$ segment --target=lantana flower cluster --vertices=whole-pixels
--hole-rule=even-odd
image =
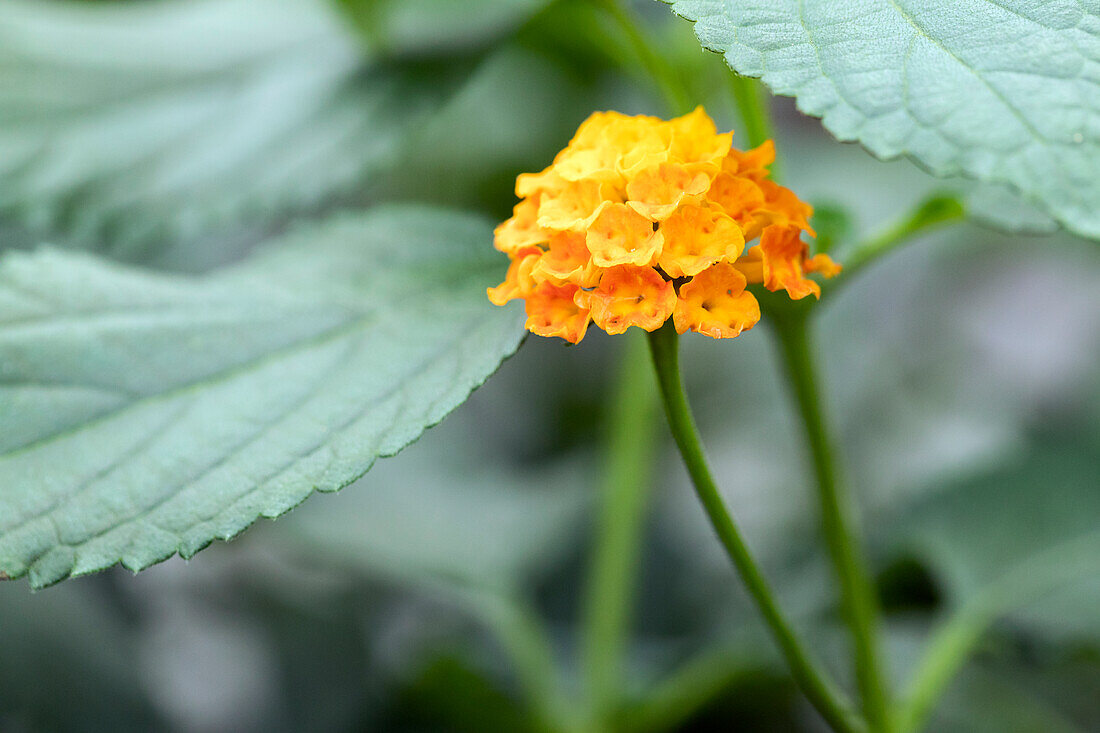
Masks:
[[[517,298],[524,299],[529,331],[578,343],[592,322],[611,335],[635,326],[653,332],[671,317],[678,332],[694,331],[716,338],[734,337],[759,322],[760,305],[746,285],[759,282],[770,291],[784,290],[794,299],[820,295],[820,285],[806,275],[816,271],[829,278],[841,269],[826,254],[811,256],[801,233],[815,234],[808,222],[813,208],[767,177],[775,154],[771,141],[745,153],[732,147],[732,133],[720,134],[701,106],[688,115],[668,121],[648,116],[628,116],[615,112],[596,112],[581,125],[573,139],[544,171],[517,177],[515,214],[495,229],[495,247],[512,258],[504,283],[488,290],[489,299],[498,306]]]

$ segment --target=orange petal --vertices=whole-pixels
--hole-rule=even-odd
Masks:
[[[661,235],[653,230],[653,224],[643,216],[624,204],[614,203],[605,206],[594,219],[588,229],[586,242],[594,263],[602,268],[628,264],[643,266],[650,264],[659,253],[662,241]]]
[[[763,180],[758,182],[765,197],[764,209],[779,215],[778,221],[795,226],[813,236],[817,235],[807,221],[813,212],[813,207],[800,199],[792,191],[769,180]]]
[[[575,296],[579,304],[590,309],[593,321],[609,334],[620,334],[632,325],[650,332],[660,327],[672,313],[676,302],[675,290],[672,283],[666,280],[653,268],[645,267],[620,266],[606,270],[598,287],[591,291],[579,290]]]
[[[548,250],[539,260],[533,271],[533,276],[540,281],[549,279],[558,284],[569,282],[585,287],[594,287],[600,279],[600,271],[591,260],[590,254],[586,244],[586,238],[583,233],[569,232],[556,233],[550,238]]]
[[[542,282],[526,298],[525,302],[527,315],[526,328],[537,335],[551,337],[555,336],[560,337],[571,343],[578,343],[584,336],[591,318],[588,309],[576,304],[574,297],[580,291],[577,285],[569,284],[559,286],[549,282]]]
[[[734,260],[742,253],[744,240],[741,229],[732,218],[719,209],[684,205],[661,224],[659,232],[663,235],[663,246],[658,259],[659,266],[672,278],[695,275],[719,261]]]
[[[763,270],[763,258],[760,246],[755,246],[744,252],[744,254],[733,263],[736,269],[744,275],[748,283],[762,283],[764,279]]]
[[[802,299],[811,293],[820,298],[820,285],[803,275],[803,263],[808,252],[808,245],[801,240],[801,230],[795,225],[773,225],[765,228],[760,240],[759,248],[763,259],[763,283],[768,290],[775,291],[784,288],[792,299]]]
[[[754,180],[761,180],[769,175],[769,166],[774,162],[775,156],[774,142],[769,139],[756,148],[746,151],[731,149],[723,161],[722,167],[724,171]]]
[[[842,270],[842,266],[834,261],[826,254],[820,253],[815,255],[804,263],[805,268],[807,272],[818,272],[827,278],[832,278]]]
[[[542,255],[542,250],[537,247],[532,246],[522,248],[516,252],[507,271],[505,279],[500,285],[487,289],[488,298],[493,304],[501,306],[513,299],[527,297],[535,287],[535,282],[532,276],[532,272]]]
[[[715,338],[732,338],[753,327],[760,320],[760,309],[756,298],[745,290],[746,278],[730,263],[719,263],[693,277],[691,281],[681,285],[673,316],[676,330],[682,334],[690,330]]]
[[[741,226],[746,240],[750,241],[758,236],[763,227],[757,214],[765,204],[764,193],[755,181],[729,173],[724,172],[715,177],[708,192],[707,199],[718,205]]]

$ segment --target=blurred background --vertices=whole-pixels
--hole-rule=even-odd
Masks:
[[[608,409],[625,341],[596,331],[576,348],[534,337],[445,422],[338,494],[316,496],[278,522],[261,522],[230,544],[216,544],[188,563],[176,558],[135,576],[121,568],[32,593],[24,581],[0,584],[0,731],[540,731],[521,668],[532,637],[547,638],[558,685],[569,700],[584,692],[578,660],[584,593],[598,522]],[[511,213],[515,175],[544,168],[593,109],[668,115],[625,31],[601,3],[578,0],[173,0],[80,2],[6,0],[0,4],[0,249],[48,242],[158,269],[199,273],[234,260],[296,219],[385,200],[429,201],[502,219]],[[937,708],[930,731],[1100,731],[1100,252],[1094,243],[1051,232],[1007,233],[963,223],[926,236],[870,267],[823,308],[819,340],[829,410],[841,437],[841,458],[861,505],[888,632],[890,666],[896,686],[907,678],[931,629],[948,613],[999,589],[1020,587],[1022,605],[996,620]],[[787,678],[696,502],[662,423],[654,422],[648,508],[619,728],[632,731],[818,731],[822,725]],[[837,675],[844,675],[846,652],[800,441],[765,324],[731,342],[684,338],[684,373],[720,486],[798,626]],[[878,162],[859,147],[837,143],[786,99],[773,99],[782,181],[828,214],[838,260],[855,241],[887,225],[931,192],[964,190],[964,182],[932,179],[908,161]],[[728,71],[664,5],[643,0],[626,6],[689,92],[725,129],[739,129]]]

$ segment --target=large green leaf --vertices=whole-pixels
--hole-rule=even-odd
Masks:
[[[802,112],[823,118],[824,125],[841,140],[858,140],[879,157],[909,156],[936,175],[962,175],[1011,187],[1076,233],[1100,239],[1100,89],[1100,6],[1093,0],[884,0],[880,2],[841,0],[667,0],[677,14],[696,22],[695,31],[704,47],[722,53],[735,72],[762,79],[775,93],[795,96]]]
[[[124,257],[150,244],[254,225],[314,208],[333,197],[361,191],[371,175],[390,164],[406,131],[443,93],[447,85],[437,78],[429,85],[408,69],[368,63],[355,35],[324,0],[169,0],[153,3],[65,3],[36,0],[4,0],[0,14],[0,214],[39,233],[82,244],[97,243]]]
[[[490,245],[490,227],[480,219],[423,208],[392,207],[359,216],[347,215],[295,233],[240,265],[200,278],[158,275],[105,264],[85,255],[46,250],[32,254],[8,253],[0,267],[0,572],[14,578],[28,572],[35,587],[119,563],[137,571],[176,552],[189,557],[216,538],[229,539],[260,516],[277,517],[316,491],[336,491],[366,471],[377,457],[392,455],[453,409],[515,349],[522,331],[516,311],[489,306],[483,288],[499,280],[501,263]]]

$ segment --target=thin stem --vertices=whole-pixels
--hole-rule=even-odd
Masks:
[[[781,356],[799,413],[811,455],[820,506],[823,531],[834,568],[840,582],[842,607],[852,635],[855,649],[855,668],[866,718],[873,731],[890,731],[890,717],[880,658],[878,608],[856,528],[855,507],[839,478],[833,459],[834,449],[825,425],[817,384],[814,359],[811,352],[805,311],[793,311],[786,317],[774,318]]]
[[[595,552],[585,600],[582,644],[583,664],[592,717],[596,722],[605,721],[617,704],[622,685],[623,660],[628,638],[643,534],[650,494],[653,443],[656,412],[656,395],[648,371],[645,340],[639,334],[629,334],[606,425],[607,434],[605,476]]]
[[[844,274],[841,281],[846,282],[857,272],[861,270],[884,254],[912,238],[933,228],[965,219],[965,211],[961,203],[951,195],[936,195],[922,201],[911,211],[876,235],[858,245],[853,252],[844,258]]]
[[[1100,543],[1100,532],[1093,532],[1062,543],[1020,564],[980,591],[944,622],[934,634],[912,676],[905,702],[898,717],[900,733],[913,733],[921,729],[942,693],[988,629],[1000,615],[1062,584],[1095,571],[1095,560]]]
[[[742,76],[733,71],[731,82],[731,90],[744,127],[745,135],[750,146],[756,147],[771,139],[775,139],[768,106],[768,94],[762,83],[755,79]],[[771,177],[775,180],[779,179],[778,162],[773,162],[771,169]]]
[[[698,496],[719,539],[741,577],[785,659],[796,682],[813,705],[836,731],[851,733],[865,729],[838,691],[825,677],[799,640],[777,603],[770,587],[723,503],[708,466],[693,417],[684,392],[679,370],[678,337],[670,322],[660,329],[651,333],[649,342],[669,426]]]
[[[624,728],[633,733],[656,733],[678,730],[688,718],[725,690],[741,675],[751,675],[756,671],[747,664],[738,665],[736,660],[745,658],[745,647],[722,646],[717,648],[709,648],[684,664],[656,686],[624,722]]]
[[[601,5],[624,33],[647,73],[658,87],[668,106],[674,114],[684,114],[691,111],[693,103],[682,82],[678,79],[676,70],[654,51],[659,45],[646,38],[645,34],[630,13],[623,6],[619,0],[602,0]]]
[[[474,589],[462,589],[456,594],[482,621],[493,634],[513,666],[524,698],[529,705],[539,729],[551,733],[583,730],[583,725],[566,695],[560,681],[554,659],[552,644],[542,621],[534,611],[517,597],[507,597]]]

